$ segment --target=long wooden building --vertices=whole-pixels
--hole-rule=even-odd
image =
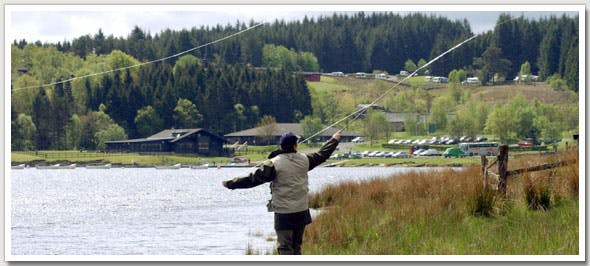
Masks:
[[[258,127],[226,134],[225,137],[229,143],[237,142],[242,143],[246,142],[250,145],[271,145],[278,144],[281,136],[284,133],[291,132],[296,135],[302,137],[306,137],[300,123],[277,123],[273,125],[264,127]],[[326,141],[339,129],[331,127],[314,138],[317,141]],[[346,131],[346,130],[342,132],[341,139],[342,142],[349,142],[356,137],[361,136],[361,135],[354,132]],[[321,125],[323,129],[325,126]]]
[[[197,154],[203,156],[223,156],[230,155],[230,151],[223,148],[225,142],[224,138],[200,128],[194,129],[169,129],[165,130],[146,138],[115,141],[109,141],[105,142],[107,148],[107,152],[127,152],[150,153],[169,153],[192,154]]]

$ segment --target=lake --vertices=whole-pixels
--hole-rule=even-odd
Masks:
[[[244,255],[248,246],[263,254],[274,250],[276,238],[273,227],[273,214],[266,211],[266,203],[271,196],[268,184],[245,190],[229,190],[220,185],[223,180],[249,173],[254,168],[243,168],[158,170],[151,168],[130,168],[92,169],[78,168],[73,170],[41,170],[35,169],[11,170],[11,255]],[[359,181],[389,176],[396,173],[411,171],[435,171],[431,168],[376,167],[356,167],[336,168],[318,167],[309,173],[310,192],[316,192],[327,185],[347,181]]]

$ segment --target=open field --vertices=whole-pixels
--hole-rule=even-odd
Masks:
[[[547,84],[543,82],[535,82],[530,84],[516,84],[485,86],[461,85],[463,87],[471,90],[472,97],[480,98],[484,101],[490,103],[503,103],[507,101],[518,93],[521,93],[525,99],[532,100],[536,98],[543,102],[552,103],[578,102],[577,95],[569,91],[556,91]],[[353,94],[356,99],[374,99],[395,85],[398,82],[388,82],[376,79],[357,79],[353,77],[332,77],[322,76],[321,82],[308,82],[308,86],[317,90],[318,92],[327,91],[338,93],[348,92]],[[428,82],[424,82],[424,76],[411,77],[395,89],[402,90],[412,87],[420,87],[426,89],[433,96],[439,96],[450,92],[446,84]]]
[[[508,179],[506,199],[497,196],[493,190],[485,192],[482,188],[481,168],[477,165],[461,170],[445,170],[433,173],[409,173],[361,183],[350,183],[331,186],[310,197],[312,206],[324,210],[305,231],[303,254],[374,255],[386,254],[393,255],[575,255],[579,253],[579,203],[578,199],[579,185],[578,163],[566,167],[526,174]],[[527,156],[509,161],[509,169],[557,160],[552,156]],[[561,154],[558,159],[572,159],[578,157],[577,152]]]

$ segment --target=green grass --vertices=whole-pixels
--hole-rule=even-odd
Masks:
[[[308,87],[312,88],[313,89],[317,91],[315,92],[336,91],[345,90],[349,90],[352,88],[348,86],[347,86],[333,77],[330,77],[322,76],[320,82],[307,82]]]

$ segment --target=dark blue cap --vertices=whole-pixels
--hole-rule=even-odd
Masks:
[[[298,137],[291,132],[289,132],[284,134],[283,134],[280,139],[280,145],[283,146],[291,146],[297,143]]]

